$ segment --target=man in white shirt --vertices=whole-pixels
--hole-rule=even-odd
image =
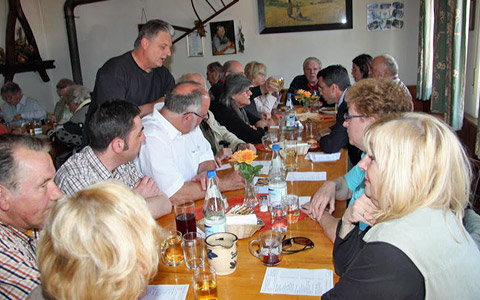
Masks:
[[[19,85],[13,82],[7,82],[1,89],[1,96],[6,103],[2,104],[3,117],[6,122],[16,126],[21,126],[25,123],[35,120],[41,120],[46,118],[46,111],[39,105],[37,101],[27,96],[23,95]]]
[[[155,179],[160,189],[164,191],[173,203],[182,202],[186,200],[198,200],[204,198],[206,186],[206,170],[215,169],[214,157],[210,145],[198,127],[202,120],[208,119],[208,110],[210,103],[209,95],[204,88],[193,82],[184,82],[176,85],[167,94],[165,102],[156,104],[152,113],[143,118],[144,132],[147,139],[141,147],[137,162],[142,173]],[[236,190],[244,187],[244,182],[238,172],[233,172],[219,179],[219,186],[221,191]]]

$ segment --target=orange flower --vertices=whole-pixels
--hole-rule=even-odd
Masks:
[[[296,94],[301,95],[302,95],[306,92],[302,89],[298,89],[296,92]]]
[[[305,91],[303,94],[304,97],[309,98],[311,96],[311,92]]]
[[[248,164],[251,164],[256,157],[257,159],[257,156],[253,150],[241,150],[243,151],[238,151],[233,154],[230,160],[231,162],[242,163],[244,162]]]

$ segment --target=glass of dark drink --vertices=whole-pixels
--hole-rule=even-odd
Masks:
[[[269,266],[276,266],[281,262],[282,258],[282,233],[276,231],[270,230],[265,231],[260,233],[259,238],[254,240],[250,241],[249,245],[249,249],[252,255],[260,259],[264,265]]]
[[[196,223],[195,204],[193,201],[187,201],[181,204],[175,204],[174,207],[176,226],[177,230],[184,234],[191,232],[195,232],[197,231],[196,227]]]

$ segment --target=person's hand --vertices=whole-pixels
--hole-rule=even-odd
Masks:
[[[242,143],[244,144],[239,144],[237,148],[239,150],[251,150],[255,152],[256,154],[256,149],[254,145],[250,143]]]
[[[138,193],[143,197],[145,198],[149,198],[154,197],[159,195],[160,191],[154,179],[151,178],[147,176],[145,176],[137,182],[134,186],[134,190]]]
[[[267,121],[271,119],[271,113],[263,112],[261,113],[260,114],[260,119]]]
[[[18,114],[14,116],[12,120],[12,121],[16,121],[22,119],[21,114]]]
[[[52,113],[47,113],[47,118],[51,123],[55,123],[56,122],[56,118],[55,115],[51,114]]]
[[[344,214],[342,218],[342,223],[346,223],[355,224],[360,222],[370,225],[368,226],[373,226],[376,221],[375,215],[378,210],[378,206],[368,197],[364,194],[356,199],[354,203],[348,207]]]
[[[328,204],[328,213],[332,214],[335,210],[335,182],[331,181],[326,181],[317,191],[313,196],[308,209],[308,214],[313,216],[314,219],[320,219],[324,212]]]
[[[245,187],[245,179],[241,176],[239,171],[235,171],[233,172],[228,174],[222,177],[220,180],[219,186],[221,191],[228,191],[241,189]]]
[[[222,161],[226,159],[229,159],[232,155],[232,150],[229,148],[221,148],[219,152],[215,155],[214,160],[215,160],[216,168],[218,168],[222,166]]]
[[[268,127],[268,122],[264,120],[260,120],[256,122],[255,125],[256,128],[261,128]]]
[[[264,84],[260,85],[260,89],[263,94],[278,92],[279,91],[278,86],[277,79],[274,77],[269,77],[265,82]]]
[[[199,182],[201,186],[201,189],[205,191],[207,187],[208,183],[207,173],[206,172],[202,172],[191,179],[191,182]]]

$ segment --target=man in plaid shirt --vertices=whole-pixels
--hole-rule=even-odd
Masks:
[[[49,152],[49,147],[40,140],[27,136],[6,134],[0,136],[0,299],[25,299],[29,294],[40,282],[40,274],[36,264],[36,251],[38,232],[55,201],[63,195],[53,181],[55,170]]]

